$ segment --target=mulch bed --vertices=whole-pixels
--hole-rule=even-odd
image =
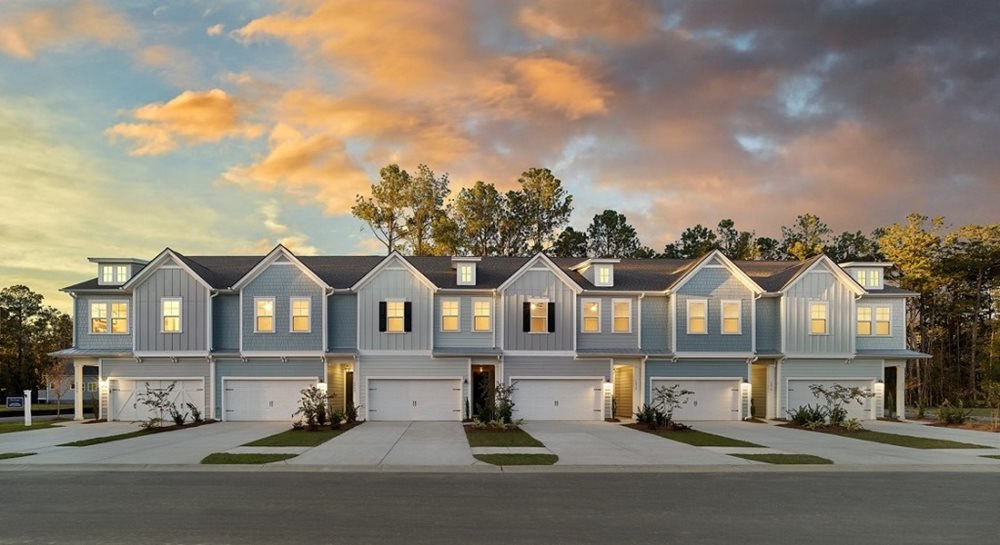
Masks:
[[[623,426],[642,431],[654,432],[659,431],[679,432],[692,431],[692,428],[688,426],[676,426],[672,425],[668,426],[651,426],[647,424],[633,423],[626,424],[623,424]]]

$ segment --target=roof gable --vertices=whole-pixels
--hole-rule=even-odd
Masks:
[[[534,269],[536,264],[540,263],[549,270],[566,285],[578,295],[584,289],[543,253],[540,252],[529,260],[498,287],[498,291],[504,291],[509,287],[528,271]]]
[[[850,275],[835,263],[827,255],[821,255],[816,257],[810,265],[799,270],[797,274],[788,280],[780,290],[781,293],[786,293],[800,280],[809,273],[819,268],[825,268],[843,283],[856,295],[862,295],[868,292]]]
[[[194,278],[207,289],[211,290],[213,288],[203,275],[190,266],[187,260],[183,259],[182,255],[169,248],[166,248],[123,285],[121,289],[131,289],[140,284],[144,281],[157,270],[165,266],[175,266],[184,270]]]
[[[670,290],[675,292],[679,290],[701,270],[707,267],[719,267],[726,268],[739,281],[752,292],[758,294],[763,293],[765,290],[719,250],[715,250],[706,255],[687,271],[670,286]]]
[[[373,268],[351,287],[352,291],[357,291],[378,275],[381,271],[387,269],[393,263],[397,263],[410,272],[423,284],[433,291],[435,291],[439,288],[421,272],[405,259],[399,252],[394,251],[387,256],[377,265]]]
[[[237,290],[241,289],[247,285],[271,265],[277,263],[288,263],[295,266],[320,287],[326,289],[330,289],[330,286],[297,258],[292,252],[282,245],[280,243],[270,252],[256,265],[234,284],[232,288]]]

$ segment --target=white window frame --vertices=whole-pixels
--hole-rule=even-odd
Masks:
[[[855,272],[855,278],[858,283],[863,287],[868,287],[868,269],[860,269]]]
[[[868,278],[869,282],[867,287],[874,289],[879,289],[883,287],[883,270],[879,268],[869,269]]]
[[[108,334],[115,335],[128,335],[131,330],[131,324],[130,305],[128,301],[108,301],[107,303]],[[114,332],[113,327],[114,323],[113,306],[116,305],[125,305],[125,314],[124,318],[126,325],[125,332]]]
[[[877,305],[873,307],[872,316],[872,335],[878,337],[892,337],[892,306],[886,305]],[[883,322],[887,323],[888,328],[887,333],[883,334],[878,333],[878,323]],[[878,313],[879,309],[885,309],[888,313],[888,320],[878,320]]]
[[[445,333],[460,333],[462,329],[461,324],[461,298],[443,298],[440,300],[439,331]],[[445,303],[453,303],[455,306],[455,315],[448,315],[449,317],[453,316],[456,320],[455,329],[445,329]],[[388,305],[387,307],[387,321],[388,319]],[[387,331],[388,329],[388,322],[387,324]]]
[[[493,300],[489,298],[472,298],[472,331],[481,333],[493,331]],[[489,313],[485,316],[488,318],[490,327],[486,329],[478,329],[477,318],[484,315],[477,314],[476,309],[478,303],[485,303]]]
[[[129,268],[127,265],[116,265],[114,268],[114,275],[115,283],[124,284],[128,280]]]
[[[874,336],[875,330],[875,312],[874,307],[867,305],[857,307],[855,319],[855,332],[857,336],[864,337],[869,337]],[[867,323],[869,327],[869,331],[867,334],[858,332],[858,325],[862,323]],[[868,311],[869,315],[868,320],[861,320],[857,313],[860,313],[863,309]]]
[[[598,264],[594,266],[594,282],[595,286],[604,287],[611,287],[614,283],[614,270],[612,265],[608,264]],[[607,271],[608,275],[608,279],[605,281],[601,280],[601,271]]]
[[[179,334],[183,333],[183,298],[179,297],[164,297],[160,299],[160,329],[160,334]],[[169,301],[172,302],[176,301],[178,304],[178,312],[177,316],[178,322],[178,329],[175,331],[167,331],[164,326],[166,316],[164,312],[164,303]]]
[[[105,335],[110,334],[111,328],[110,306],[108,301],[90,301],[88,307],[88,333],[91,335]],[[99,306],[104,307],[105,332],[94,331],[93,324],[95,319],[94,314],[94,308]]]
[[[476,285],[477,268],[475,263],[461,262],[456,265],[456,285],[471,286]],[[470,270],[471,274],[471,280],[467,281],[463,280],[463,270]]]
[[[289,298],[289,332],[297,334],[307,334],[312,332],[312,298],[308,296],[295,296]],[[306,309],[307,311],[306,317],[308,326],[306,330],[295,330],[294,327],[295,316],[294,311],[295,303],[305,301],[307,305]],[[255,318],[255,325],[256,323],[256,316]]]
[[[549,334],[548,308],[549,300],[535,299],[537,300],[529,300],[529,334]],[[543,314],[544,324],[541,331],[535,331],[534,328],[535,317],[534,315],[535,305],[540,305],[540,308],[543,309]]]
[[[254,333],[269,334],[276,332],[276,320],[277,314],[276,301],[275,297],[261,297],[253,297],[253,321]],[[270,301],[272,306],[271,309],[272,314],[270,316],[272,321],[270,330],[263,330],[259,329],[259,318],[263,316],[258,314],[259,302],[264,302],[266,301]]]
[[[580,332],[586,334],[598,334],[602,332],[602,303],[601,299],[595,298],[581,298],[581,315]],[[585,326],[587,317],[586,312],[587,307],[593,304],[597,304],[597,328],[593,331],[588,331]]]
[[[101,265],[101,284],[114,284],[114,269],[112,265]]]
[[[391,299],[385,300],[386,304],[386,333],[395,334],[405,334],[405,305],[406,301],[402,299]],[[399,305],[400,312],[398,317],[392,316],[391,309],[392,305]],[[391,325],[393,317],[399,320],[399,329],[397,330],[392,329]]]
[[[723,335],[743,335],[742,322],[742,300],[720,300],[720,333]],[[732,305],[735,304],[737,308],[737,314],[736,318],[737,322],[737,332],[727,332],[725,326],[726,319],[725,310],[726,305]]]
[[[612,299],[611,331],[614,334],[632,334],[632,300],[627,298],[615,298],[617,299]],[[617,304],[622,302],[627,303],[628,307],[627,312],[628,327],[626,331],[618,331],[616,328],[616,312]]]
[[[686,333],[689,335],[708,335],[708,322],[709,318],[708,314],[708,303],[707,299],[686,299]],[[692,331],[691,326],[691,321],[692,315],[691,311],[692,305],[701,304],[704,309],[704,314],[703,318],[704,322],[704,331]]]
[[[810,301],[807,306],[808,318],[808,331],[810,336],[825,336],[830,334],[830,305],[828,301]],[[824,307],[824,331],[820,333],[814,332],[812,327],[813,317],[813,307]]]

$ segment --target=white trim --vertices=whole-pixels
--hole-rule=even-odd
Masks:
[[[639,294],[637,297],[637,306],[638,306],[636,314],[637,318],[636,334],[637,340],[637,348],[641,350],[642,346],[642,302],[644,298],[644,294]]]
[[[471,297],[471,313],[472,315],[471,332],[476,333],[495,333],[494,320],[495,320],[494,301],[492,297]],[[486,302],[489,310],[489,314],[490,328],[485,330],[476,329],[476,302]],[[495,345],[495,336],[494,338],[494,347]]]
[[[576,351],[557,351],[535,350],[512,350],[503,352],[503,356],[522,357],[576,357]]]
[[[677,349],[678,326],[677,325],[677,295],[672,293],[669,297],[670,326],[672,329],[670,353],[676,353]]]
[[[440,310],[438,318],[439,332],[444,333],[462,333],[461,316],[461,297],[441,297],[439,300],[439,308]],[[456,319],[456,328],[446,330],[444,327],[444,320],[445,316],[444,311],[446,302],[451,303],[455,303],[456,307],[454,316]],[[388,319],[388,309],[387,311],[387,321]],[[388,321],[387,323],[387,330],[388,328]]]
[[[326,289],[332,288],[310,269],[299,260],[293,253],[282,245],[278,244],[249,271],[232,286],[232,289],[241,290],[271,265],[275,263],[279,258],[283,256],[287,259],[289,263],[295,265],[304,274],[320,287]]]
[[[533,268],[536,263],[542,263],[546,269],[554,274],[577,295],[581,292],[582,288],[549,259],[544,253],[537,253],[534,257],[530,258],[526,263],[506,280],[497,288],[497,292],[503,292],[512,285],[524,274],[530,270],[542,270]]]
[[[855,321],[854,332],[857,337],[870,338],[892,338],[892,334],[893,316],[892,305],[878,304],[857,304],[855,311]],[[870,309],[871,315],[869,322],[871,329],[871,334],[863,335],[857,332],[857,326],[861,321],[857,315],[858,311],[863,308]],[[877,319],[877,310],[880,308],[887,309],[889,313],[889,320],[881,320],[888,323],[888,334],[877,334],[877,324],[881,321]]]
[[[614,287],[614,265],[609,263],[593,263],[594,275],[594,285],[598,287]],[[600,273],[601,269],[607,269],[609,278],[608,281],[604,282],[600,281]]]
[[[239,352],[243,352],[243,338],[245,333],[244,330],[244,301],[243,292],[241,289],[238,293],[239,299],[239,339],[238,348]]]
[[[830,313],[830,301],[807,301],[807,330],[808,336],[829,336],[831,328],[830,323],[831,318]],[[812,325],[813,318],[812,311],[814,306],[823,306],[825,309],[824,326],[825,324],[824,332],[820,333],[813,332]]]
[[[513,381],[530,380],[599,380],[603,382],[609,377],[603,376],[556,376],[546,375],[544,376],[509,376],[507,382],[509,386]]]
[[[206,386],[206,381],[204,376],[189,376],[173,377],[151,376],[132,377],[128,376],[118,376],[106,377],[99,374],[99,380],[104,379],[108,381],[107,404],[107,420],[111,423],[115,414],[113,403],[112,387],[111,382],[126,381],[132,381],[136,382],[145,381],[201,381],[203,396],[203,404],[204,402],[204,394]],[[100,393],[98,393],[98,405],[100,405]],[[103,372],[102,366],[99,372]]]
[[[276,333],[276,319],[277,315],[276,298],[273,296],[253,296],[253,333],[268,334]],[[272,313],[270,317],[272,321],[272,326],[270,330],[258,330],[259,318],[265,316],[258,316],[258,301],[270,301],[272,309],[271,310]]]
[[[579,329],[581,334],[600,334],[602,331],[602,313],[603,309],[602,300],[599,298],[587,297],[589,298],[580,298],[580,304],[581,308]],[[585,329],[586,311],[587,306],[592,304],[597,303],[597,331],[588,331]]]
[[[529,321],[527,334],[532,334],[536,335],[545,334],[547,335],[551,333],[549,330],[549,320],[548,305],[555,303],[546,299],[545,302],[538,300],[533,301],[529,299],[526,301],[529,306]],[[545,325],[542,331],[534,331],[533,323],[536,317],[533,314],[537,305],[541,305],[545,312],[544,313]]]
[[[207,351],[142,351],[134,352],[132,357],[137,358],[196,358],[209,357],[211,352]],[[119,359],[126,359],[124,358],[106,358],[110,360]]]
[[[456,263],[456,285],[463,286],[475,286],[477,282],[477,267],[476,262],[472,261],[466,261]],[[462,271],[463,267],[471,268],[471,281],[462,281]]]
[[[791,353],[782,355],[783,359],[790,360],[806,359],[811,360],[850,360],[854,359],[856,355],[853,353]]]
[[[172,296],[170,297],[161,297],[159,307],[159,330],[160,334],[182,334],[184,329],[183,324],[183,318],[184,310],[183,297]],[[164,301],[178,301],[178,313],[177,317],[178,321],[178,330],[174,331],[165,331],[164,324],[165,318],[167,317],[164,313]]]
[[[752,296],[750,300],[751,304],[750,310],[751,326],[751,352],[756,354],[757,350],[756,333],[756,327],[757,323],[756,316],[756,302],[759,297],[754,297]]]
[[[720,301],[720,335],[743,335],[742,310],[742,300],[725,299]],[[728,304],[737,304],[737,332],[725,332],[725,306]]]
[[[305,334],[312,333],[312,319],[313,313],[311,296],[289,296],[289,334]],[[307,309],[308,329],[304,331],[298,331],[294,330],[294,303],[297,301],[306,301],[308,306]]]
[[[813,271],[822,263],[828,269],[826,270],[848,285],[849,289],[856,295],[862,295],[866,293],[865,289],[850,275],[839,266],[834,263],[829,257],[823,255],[790,282],[783,287],[778,293],[786,294],[796,283]]]
[[[375,277],[380,272],[388,267],[390,262],[394,260],[398,261],[404,268],[416,276],[416,278],[433,292],[438,290],[438,287],[418,270],[414,267],[397,251],[393,251],[352,286],[350,290],[358,291]]]
[[[632,299],[628,298],[613,298],[611,301],[611,334],[633,334],[633,308]],[[615,313],[615,305],[620,302],[624,302],[628,304],[627,319],[628,317],[628,327],[627,331],[616,331],[615,326],[615,322],[616,318]]]
[[[708,300],[703,298],[688,298],[686,301],[686,314],[685,319],[686,323],[686,327],[685,331],[687,335],[707,335],[709,332],[709,313]],[[704,315],[702,318],[704,321],[704,331],[691,331],[691,310],[692,304],[700,304],[704,306]]]
[[[462,376],[445,375],[439,376],[383,376],[376,375],[365,377],[365,402],[364,406],[365,420],[370,420],[370,380],[403,380],[407,381],[416,380],[422,380],[457,381],[459,385],[459,394],[458,421],[462,421],[464,417],[464,412],[463,401],[465,393],[465,385]],[[355,385],[360,381],[355,380]],[[355,403],[357,403],[357,397],[355,397]],[[354,377],[357,379],[357,372]]]
[[[129,297],[114,299],[92,299],[87,302],[87,335],[103,336],[105,335],[120,336],[132,334],[132,305]],[[126,305],[126,331],[117,333],[113,332],[113,315],[111,306],[114,304],[124,304]],[[102,333],[93,331],[92,327],[93,323],[93,305],[103,305],[105,309],[106,332]],[[73,333],[76,334],[76,328],[74,323]],[[74,313],[76,306],[74,303]],[[75,339],[74,346],[76,346]]]
[[[686,352],[675,353],[673,358],[680,359],[720,359],[743,360],[754,357],[754,354],[747,352],[695,352],[690,351]]]
[[[754,281],[719,250],[714,250],[708,254],[694,267],[685,274],[676,282],[669,289],[676,293],[692,278],[702,269],[709,266],[713,258],[717,259],[735,277],[746,287],[752,292],[756,294],[764,293],[766,291]]]
[[[321,296],[321,310],[322,314],[321,321],[321,329],[322,349],[324,353],[328,351],[329,332],[328,321],[328,307],[329,299],[332,294],[328,294],[324,289]]]
[[[303,377],[282,377],[260,376],[223,376],[220,380],[220,390],[222,395],[220,411],[221,410],[220,421],[227,421],[225,403],[226,397],[225,390],[226,381],[274,380],[289,381],[313,380],[317,383],[321,382],[315,376]]]
[[[248,351],[240,353],[240,357],[265,357],[294,358],[308,358],[312,357],[321,358],[325,358],[325,353],[321,351],[259,351]]]
[[[207,417],[215,420],[216,418],[215,408],[216,402],[216,391],[215,387],[216,379],[216,362],[214,358],[209,361],[209,381],[210,385],[209,396],[209,401],[210,407],[206,409]]]
[[[410,356],[421,356],[432,357],[433,351],[431,350],[359,350],[358,352],[359,356],[399,356],[403,357]]]
[[[161,268],[167,268],[163,264],[166,259],[173,260],[176,264],[171,267],[178,267],[184,270],[194,278],[199,283],[207,289],[212,290],[212,286],[207,283],[203,278],[196,273],[175,253],[170,248],[166,248],[161,253],[145,266],[134,276],[120,288],[124,290],[129,290],[133,288],[157,270]]]

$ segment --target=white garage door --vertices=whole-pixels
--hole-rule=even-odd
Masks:
[[[693,392],[686,404],[681,405],[674,413],[674,420],[682,423],[686,421],[731,420],[739,420],[740,384],[740,379],[706,380],[657,378],[652,381],[651,399],[655,400],[655,389],[659,387],[679,385],[681,390],[687,390]]]
[[[789,411],[804,405],[826,405],[825,398],[817,398],[810,389],[810,385],[819,384],[829,387],[835,384],[840,384],[846,387],[858,387],[865,391],[871,392],[873,380],[830,380],[788,379],[788,402],[787,407]],[[854,401],[844,405],[848,412],[847,418],[855,418],[861,420],[873,419],[871,412],[872,400],[867,398],[862,405]],[[788,417],[787,412],[783,417]]]
[[[139,403],[140,394],[144,394],[148,383],[150,391],[166,391],[172,383],[174,386],[168,399],[176,405],[180,411],[190,413],[185,404],[190,402],[205,416],[205,410],[204,379],[117,379],[111,378],[110,382],[109,401],[109,412],[111,420],[130,421],[146,420],[151,417],[161,417],[157,411],[156,413],[143,404]],[[164,421],[171,423],[170,415],[166,413],[162,415]]]
[[[228,421],[290,421],[294,419],[293,414],[297,411],[301,397],[301,391],[317,383],[317,379],[311,378],[279,379],[238,379],[223,377],[224,394],[224,419]]]
[[[515,419],[534,420],[603,420],[603,378],[588,378],[586,379],[516,379],[516,389],[511,396],[514,403],[513,415]]]
[[[368,418],[374,421],[460,421],[462,417],[462,385],[460,379],[412,379],[370,378],[368,382]]]

